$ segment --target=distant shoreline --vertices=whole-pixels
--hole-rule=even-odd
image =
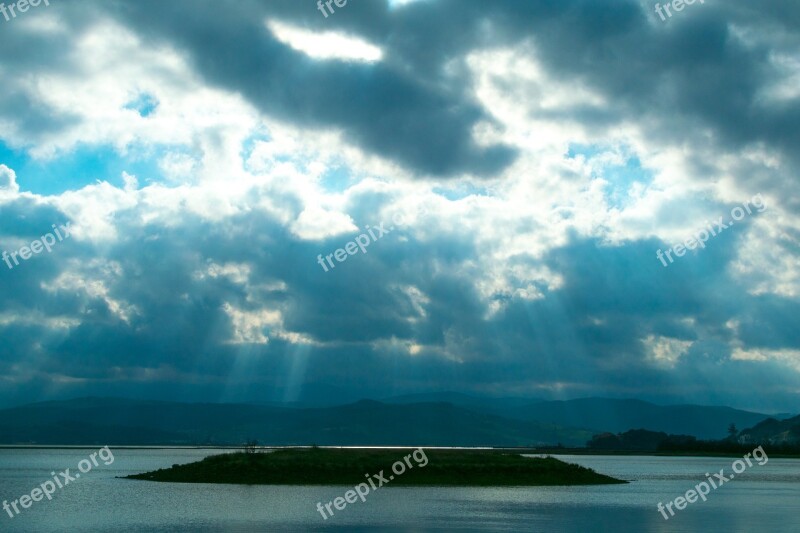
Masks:
[[[598,456],[642,456],[665,457],[740,457],[742,453],[735,451],[723,451],[719,452],[699,450],[697,451],[645,451],[623,450],[598,450],[586,448],[542,448],[530,453],[553,455],[575,455]],[[800,458],[800,453],[791,453],[769,452],[769,458]]]
[[[522,455],[552,455],[621,456],[687,457],[737,457],[741,454],[735,452],[685,451],[644,451],[622,450],[599,450],[587,448],[560,448],[550,447],[546,448],[486,447],[462,447],[424,446],[425,450],[480,450],[510,453],[516,453]],[[115,445],[108,446],[116,450],[227,450],[235,452],[242,451],[242,446],[194,445]],[[100,443],[80,445],[0,445],[0,450],[29,449],[75,450],[96,449]],[[406,450],[414,447],[408,446],[316,446],[320,449],[340,450]],[[295,450],[310,449],[316,447],[311,445],[299,445],[295,446],[259,446],[258,451],[281,450]],[[770,452],[770,457],[800,459],[800,453],[790,453]]]

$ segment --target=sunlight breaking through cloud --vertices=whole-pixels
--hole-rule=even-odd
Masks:
[[[379,61],[383,58],[383,53],[380,48],[359,38],[335,32],[327,32],[319,33],[303,29],[273,20],[266,22],[268,28],[279,41],[315,59],[326,60],[340,60],[372,63]]]

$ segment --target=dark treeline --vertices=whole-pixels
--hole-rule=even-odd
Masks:
[[[710,441],[695,440],[693,443],[684,443],[665,441],[659,444],[657,451],[672,452],[700,452],[709,453],[744,454],[759,446],[769,455],[775,454],[779,455],[783,454],[788,455],[800,455],[800,445],[792,444],[756,443],[745,444],[728,440]]]
[[[800,454],[800,445],[796,444],[760,442],[741,442],[732,438],[717,440],[699,440],[692,436],[686,435],[670,435],[666,433],[639,429],[617,434],[605,433],[596,435],[586,444],[589,449],[600,451],[698,453],[744,454],[761,445],[766,453],[794,455]]]

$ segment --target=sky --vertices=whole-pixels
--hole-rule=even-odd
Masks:
[[[662,403],[696,403],[795,413],[800,402],[800,173],[800,4],[793,0],[706,0],[660,16],[655,2],[576,0],[352,0],[329,9],[311,0],[49,1],[0,21],[0,252],[0,407],[83,395],[216,402],[294,401],[322,389],[343,399],[438,391],[553,399],[592,397],[637,398]]]

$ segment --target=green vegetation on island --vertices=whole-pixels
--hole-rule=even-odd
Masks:
[[[397,449],[283,449],[265,453],[233,453],[210,456],[201,461],[128,477],[132,479],[165,482],[198,483],[286,485],[354,485],[364,482],[366,474],[377,474],[383,471],[387,478],[392,474],[392,466],[414,451]],[[627,482],[600,474],[582,466],[566,463],[551,457],[524,457],[518,454],[492,450],[453,450],[425,449],[427,463],[410,462],[413,468],[407,468],[402,475],[395,475],[390,486],[539,486],[617,484]]]

